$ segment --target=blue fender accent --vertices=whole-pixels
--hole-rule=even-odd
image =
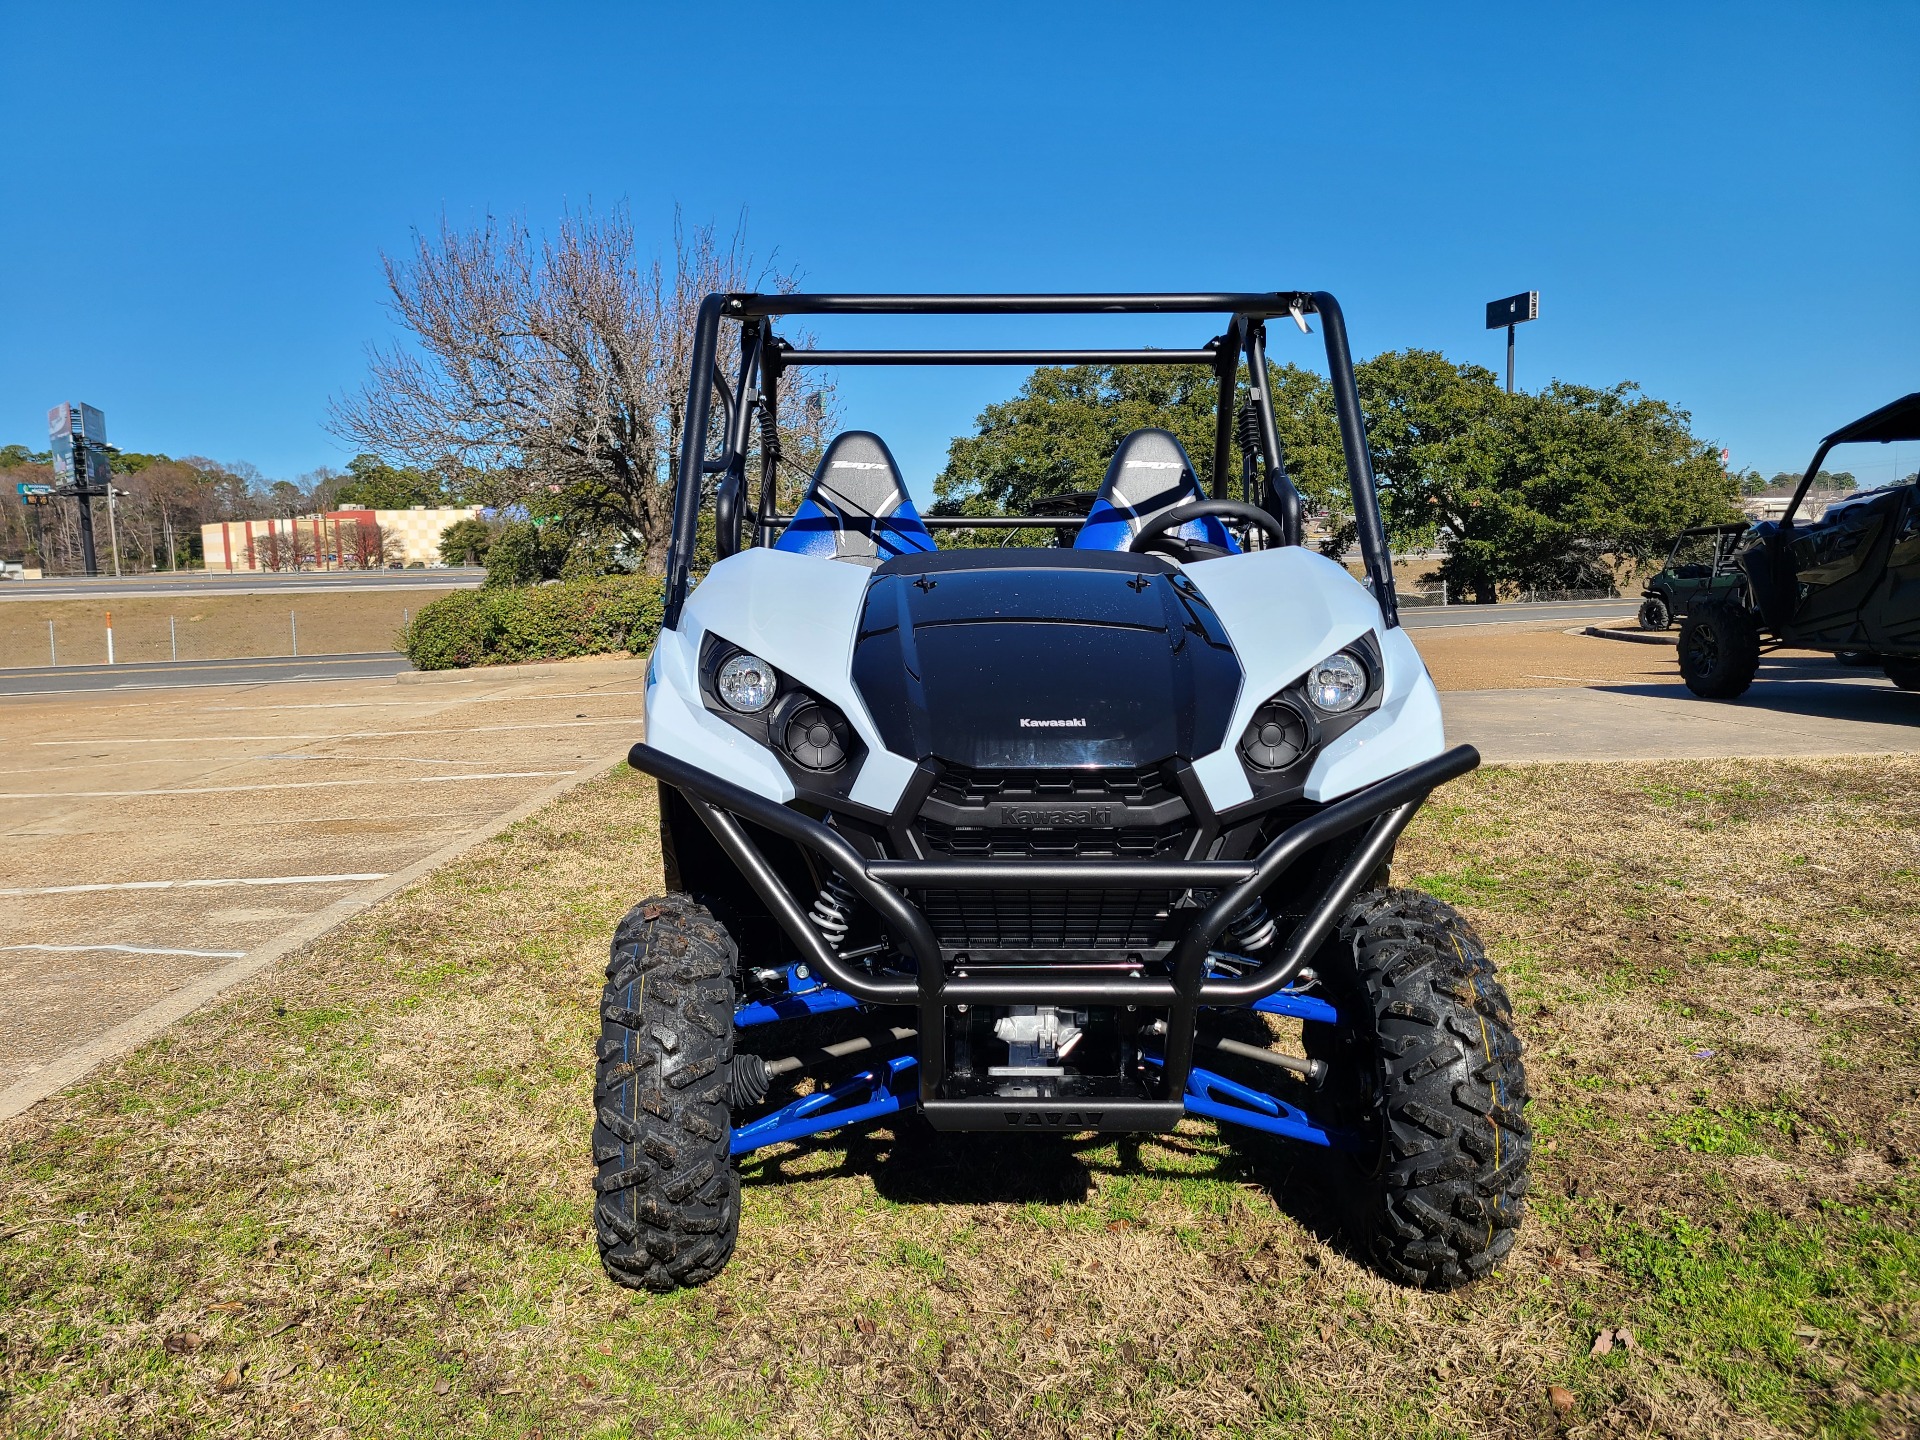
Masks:
[[[860,1002],[854,997],[810,978],[803,978],[795,973],[799,967],[790,965],[785,969],[788,994],[765,1001],[749,1001],[737,1006],[734,1016],[735,1027],[741,1028],[858,1007]]]
[[[914,1056],[899,1056],[887,1062],[886,1066],[862,1072],[829,1090],[805,1096],[765,1116],[731,1130],[730,1153],[737,1157],[761,1148],[896,1113],[912,1102],[893,1089],[895,1082],[918,1063]],[[864,1094],[866,1100],[841,1108],[844,1102]]]
[[[1335,1008],[1325,1000],[1315,996],[1282,992],[1269,995],[1253,1003],[1251,1007],[1256,1012],[1332,1024],[1339,1023],[1339,1015]]]

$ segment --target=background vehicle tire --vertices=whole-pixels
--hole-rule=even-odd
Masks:
[[[739,1178],[729,1152],[731,1124],[727,1098],[732,1059],[737,955],[732,939],[706,909],[682,894],[647,900],[627,913],[615,931],[602,1003],[595,1094],[596,1231],[603,1266],[614,1282],[659,1292],[706,1282],[723,1270],[735,1247],[739,1221]]]
[[[1690,690],[1704,699],[1733,699],[1747,691],[1756,675],[1759,661],[1759,631],[1754,617],[1742,606],[1717,601],[1697,603],[1691,607],[1681,626],[1677,647],[1681,675]]]
[[[1666,600],[1656,594],[1645,598],[1638,612],[1638,625],[1642,630],[1653,631],[1665,631],[1671,626],[1672,617]]]
[[[1887,677],[1899,688],[1910,691],[1920,691],[1920,659],[1898,658],[1888,658],[1885,662],[1884,667]]]
[[[1532,1136],[1522,1112],[1529,1098],[1509,1001],[1475,931],[1451,907],[1416,890],[1369,891],[1355,900],[1320,965],[1334,1003],[1356,1021],[1351,1026],[1305,1026],[1308,1055],[1328,1061],[1327,1095],[1338,1122],[1373,1140],[1370,1150],[1350,1157],[1357,1237],[1380,1272],[1400,1283],[1438,1290],[1452,1289],[1489,1272],[1511,1249],[1523,1218]]]

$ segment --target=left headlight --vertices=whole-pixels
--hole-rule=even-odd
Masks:
[[[1306,681],[1307,696],[1315,707],[1326,714],[1343,714],[1353,709],[1365,698],[1369,687],[1369,675],[1366,663],[1350,650],[1342,650],[1320,661],[1309,670]]]
[[[743,652],[727,660],[720,668],[714,682],[718,694],[731,709],[744,714],[756,714],[764,710],[773,702],[778,686],[778,677],[770,664],[756,656]]]

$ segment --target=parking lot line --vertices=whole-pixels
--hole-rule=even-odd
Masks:
[[[387,879],[387,872],[361,873],[267,877],[243,877],[91,883],[57,886],[0,889],[0,897],[77,894],[107,891],[139,891],[210,888],[236,886],[280,886],[349,883]]]
[[[91,791],[35,792],[0,792],[0,800],[149,797],[232,793],[374,785],[391,785],[391,781],[381,778],[366,778],[297,782],[281,782],[211,787],[192,787]],[[571,771],[531,771],[527,772],[495,772],[460,775],[424,776],[410,782],[419,784],[552,777],[576,773]]]
[[[644,716],[590,720],[451,727],[426,727],[406,730],[294,733],[290,734],[218,735],[160,737],[93,737],[31,741],[35,746],[58,746],[118,744],[194,743],[248,741],[286,741],[332,739],[390,738],[432,734],[468,734],[516,731],[644,725]]]
[[[0,945],[0,951],[27,951],[60,953],[111,952],[168,957],[214,958],[243,959],[248,952],[208,951],[137,946],[122,944],[103,943],[70,945],[50,944],[14,944]]]

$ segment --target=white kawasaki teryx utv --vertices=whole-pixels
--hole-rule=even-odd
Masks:
[[[1432,789],[1478,763],[1471,747],[1446,748],[1435,688],[1401,627],[1341,311],[1325,292],[1231,294],[951,296],[711,295],[697,317],[661,634],[646,682],[646,735],[630,762],[659,781],[667,894],[634,907],[612,940],[596,1084],[597,1233],[606,1270],[618,1283],[662,1289],[710,1280],[735,1248],[741,1154],[883,1117],[937,1131],[1168,1131],[1193,1115],[1319,1148],[1352,1191],[1348,1218],[1357,1246],[1400,1282],[1449,1288],[1488,1271],[1513,1244],[1528,1180],[1527,1090],[1507,1000],[1475,931],[1437,899],[1385,885],[1396,838]],[[747,491],[753,422],[772,437],[781,373],[796,366],[889,364],[1177,364],[1210,368],[1220,395],[1208,493],[1172,434],[1142,429],[1121,441],[1097,493],[1022,517],[920,517],[881,438],[851,431],[831,441],[793,514],[777,512],[778,444],[761,443],[758,502]],[[1198,350],[1051,351],[796,350],[773,333],[777,316],[1118,314],[1219,314],[1225,330]],[[1267,383],[1266,320],[1322,330],[1367,578],[1302,547],[1301,501],[1286,472]],[[1053,531],[1049,548],[937,548],[940,528]],[[1304,1059],[1247,1039],[1249,1011],[1299,1021]],[[708,496],[719,560],[688,593]],[[840,1040],[803,1046],[794,1023],[836,1011]],[[1238,433],[1240,497],[1229,499],[1229,456]]]

